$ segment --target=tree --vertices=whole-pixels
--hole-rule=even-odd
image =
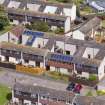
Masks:
[[[0,23],[0,31],[3,30],[4,27],[2,23]]]
[[[49,29],[49,28],[48,24],[42,21],[38,22],[40,21],[36,22],[32,24],[33,28],[39,31],[47,32]]]
[[[7,17],[5,16],[0,16],[0,23],[4,24],[2,25],[5,26],[9,25],[9,21]]]
[[[49,31],[50,28],[46,22],[40,21],[35,22],[30,24],[31,25],[27,24],[25,25],[26,27],[27,28],[31,30],[34,30],[46,32]]]

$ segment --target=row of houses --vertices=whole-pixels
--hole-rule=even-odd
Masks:
[[[76,18],[76,5],[72,4],[55,3],[41,1],[39,0],[38,1],[34,0],[29,0],[25,1],[19,0],[21,1],[15,0],[1,0],[0,4],[1,4],[5,7],[6,7],[7,12],[8,16],[9,20],[10,18],[11,24],[24,24],[28,23],[29,24],[36,21],[43,21],[47,23],[51,28],[52,29],[54,29],[58,27],[63,27],[65,32],[71,31],[70,30],[71,21],[72,23]]]
[[[47,70],[60,72],[67,75],[73,75],[74,73],[78,76],[82,77],[89,78],[89,75],[92,74],[96,75],[99,80],[100,80],[104,77],[105,61],[105,49],[104,44],[99,44],[97,43],[93,40],[87,41],[83,40],[73,39],[71,37],[67,37],[58,35],[52,36],[54,35],[49,35],[49,33],[45,33],[41,32],[28,30],[23,28],[23,31],[21,27],[19,29],[20,25],[17,29],[17,27],[15,27],[16,30],[13,29],[8,33],[4,35],[1,35],[1,37],[6,37],[7,39],[8,37],[7,42],[1,42],[0,47],[0,52],[1,62],[8,61],[6,62],[11,62],[15,64],[21,64],[26,66],[41,67],[45,68]],[[20,45],[16,45],[19,43],[20,43]]]
[[[37,86],[39,85],[34,86],[25,84],[17,83],[16,83],[13,88],[12,93],[12,99],[13,103],[20,105],[105,105],[105,100],[103,99],[101,99],[93,97],[81,96],[77,96],[67,91],[61,91],[48,88]]]

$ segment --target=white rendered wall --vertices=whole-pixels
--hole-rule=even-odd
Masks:
[[[55,14],[55,13],[57,9],[57,7],[53,6],[46,6],[45,11],[44,9],[44,13],[46,13]]]
[[[71,17],[67,17],[67,18],[64,25],[65,25],[64,28],[66,30],[64,30],[66,34],[69,30],[70,32],[71,24]]]
[[[84,54],[83,55],[84,58],[88,58],[88,54],[92,57],[90,58],[94,58],[98,52],[100,50],[96,48],[91,48],[87,47],[85,50]]]
[[[35,61],[31,61],[30,59],[29,64],[30,65],[31,65],[35,67],[36,65],[35,66]]]
[[[105,75],[104,71],[105,67],[105,56],[101,63],[98,69],[98,75],[100,81]]]
[[[43,68],[44,68],[44,63],[42,62],[40,62],[40,67]]]
[[[71,11],[71,21],[74,21],[76,18],[76,5],[73,5]]]
[[[82,77],[84,77],[88,79],[89,77],[89,73],[85,72],[82,72]]]
[[[31,105],[31,101],[27,100],[24,100],[24,104]]]
[[[25,45],[29,37],[30,36],[25,35],[22,35],[22,45]]]
[[[64,50],[64,42],[60,41],[56,41],[56,46],[57,46],[62,49]]]
[[[42,38],[36,38],[32,46],[33,47],[38,47],[39,44],[42,48],[44,45],[44,39]],[[46,40],[45,41],[46,43]]]
[[[17,37],[10,32],[10,39],[9,40],[11,43],[18,44],[18,37]]]
[[[9,62],[14,63],[16,63],[16,58],[12,57],[9,57]]]
[[[10,1],[8,5],[8,8],[13,8],[17,9],[19,7],[20,3],[21,2],[14,1]]]
[[[76,45],[66,44],[65,45],[65,51],[70,51],[70,55],[73,55],[75,53],[76,49]]]
[[[60,69],[60,73],[68,75],[70,74],[67,69],[61,68]]]
[[[0,55],[1,59],[1,61],[5,61],[5,56]]]
[[[38,10],[40,6],[41,5],[35,4],[27,4],[27,8],[31,11],[35,11],[33,12],[37,11],[38,11]]]
[[[0,4],[3,4],[5,0],[0,0]]]
[[[68,75],[70,74],[67,69],[63,68],[59,68],[59,72],[63,74]],[[57,73],[57,68],[53,66],[50,66],[50,71],[56,71]]]
[[[19,24],[19,21],[17,20],[12,20],[14,21],[9,23],[17,25]]]
[[[85,35],[83,33],[78,30],[77,30],[73,32],[73,39],[85,40],[83,39],[85,39]]]
[[[71,16],[71,9],[69,8],[63,8],[63,14],[66,16]]]
[[[2,35],[0,35],[0,42],[4,41],[8,42],[8,33],[9,32],[5,33]]]

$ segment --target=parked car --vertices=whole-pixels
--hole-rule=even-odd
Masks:
[[[81,88],[82,90],[82,85],[81,84],[77,84],[74,89],[73,92],[78,93],[80,94]]]
[[[71,91],[74,89],[75,85],[75,83],[71,82],[66,89],[66,90]]]

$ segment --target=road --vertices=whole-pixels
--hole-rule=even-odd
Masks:
[[[41,78],[36,77],[29,75],[28,75],[21,73],[11,71],[8,69],[3,70],[3,68],[1,69],[4,71],[0,71],[0,83],[4,84],[10,87],[14,87],[13,86],[15,83],[15,79],[17,82],[33,85],[38,85],[44,87],[46,87],[58,90],[66,91],[67,84],[53,81]]]
[[[24,84],[34,85],[38,85],[40,86],[49,88],[57,90],[66,91],[66,89],[68,85],[68,84],[61,82],[56,81],[47,79],[48,78],[43,78],[36,76],[28,75],[23,73],[15,72],[15,70],[3,68],[0,68],[1,72],[0,70],[0,84],[2,84],[6,85],[11,88],[14,86],[16,80],[16,82],[19,82]],[[93,88],[85,86],[84,85],[81,91],[80,95],[84,96],[85,95],[90,91],[94,94],[92,95],[95,95],[95,90]]]

